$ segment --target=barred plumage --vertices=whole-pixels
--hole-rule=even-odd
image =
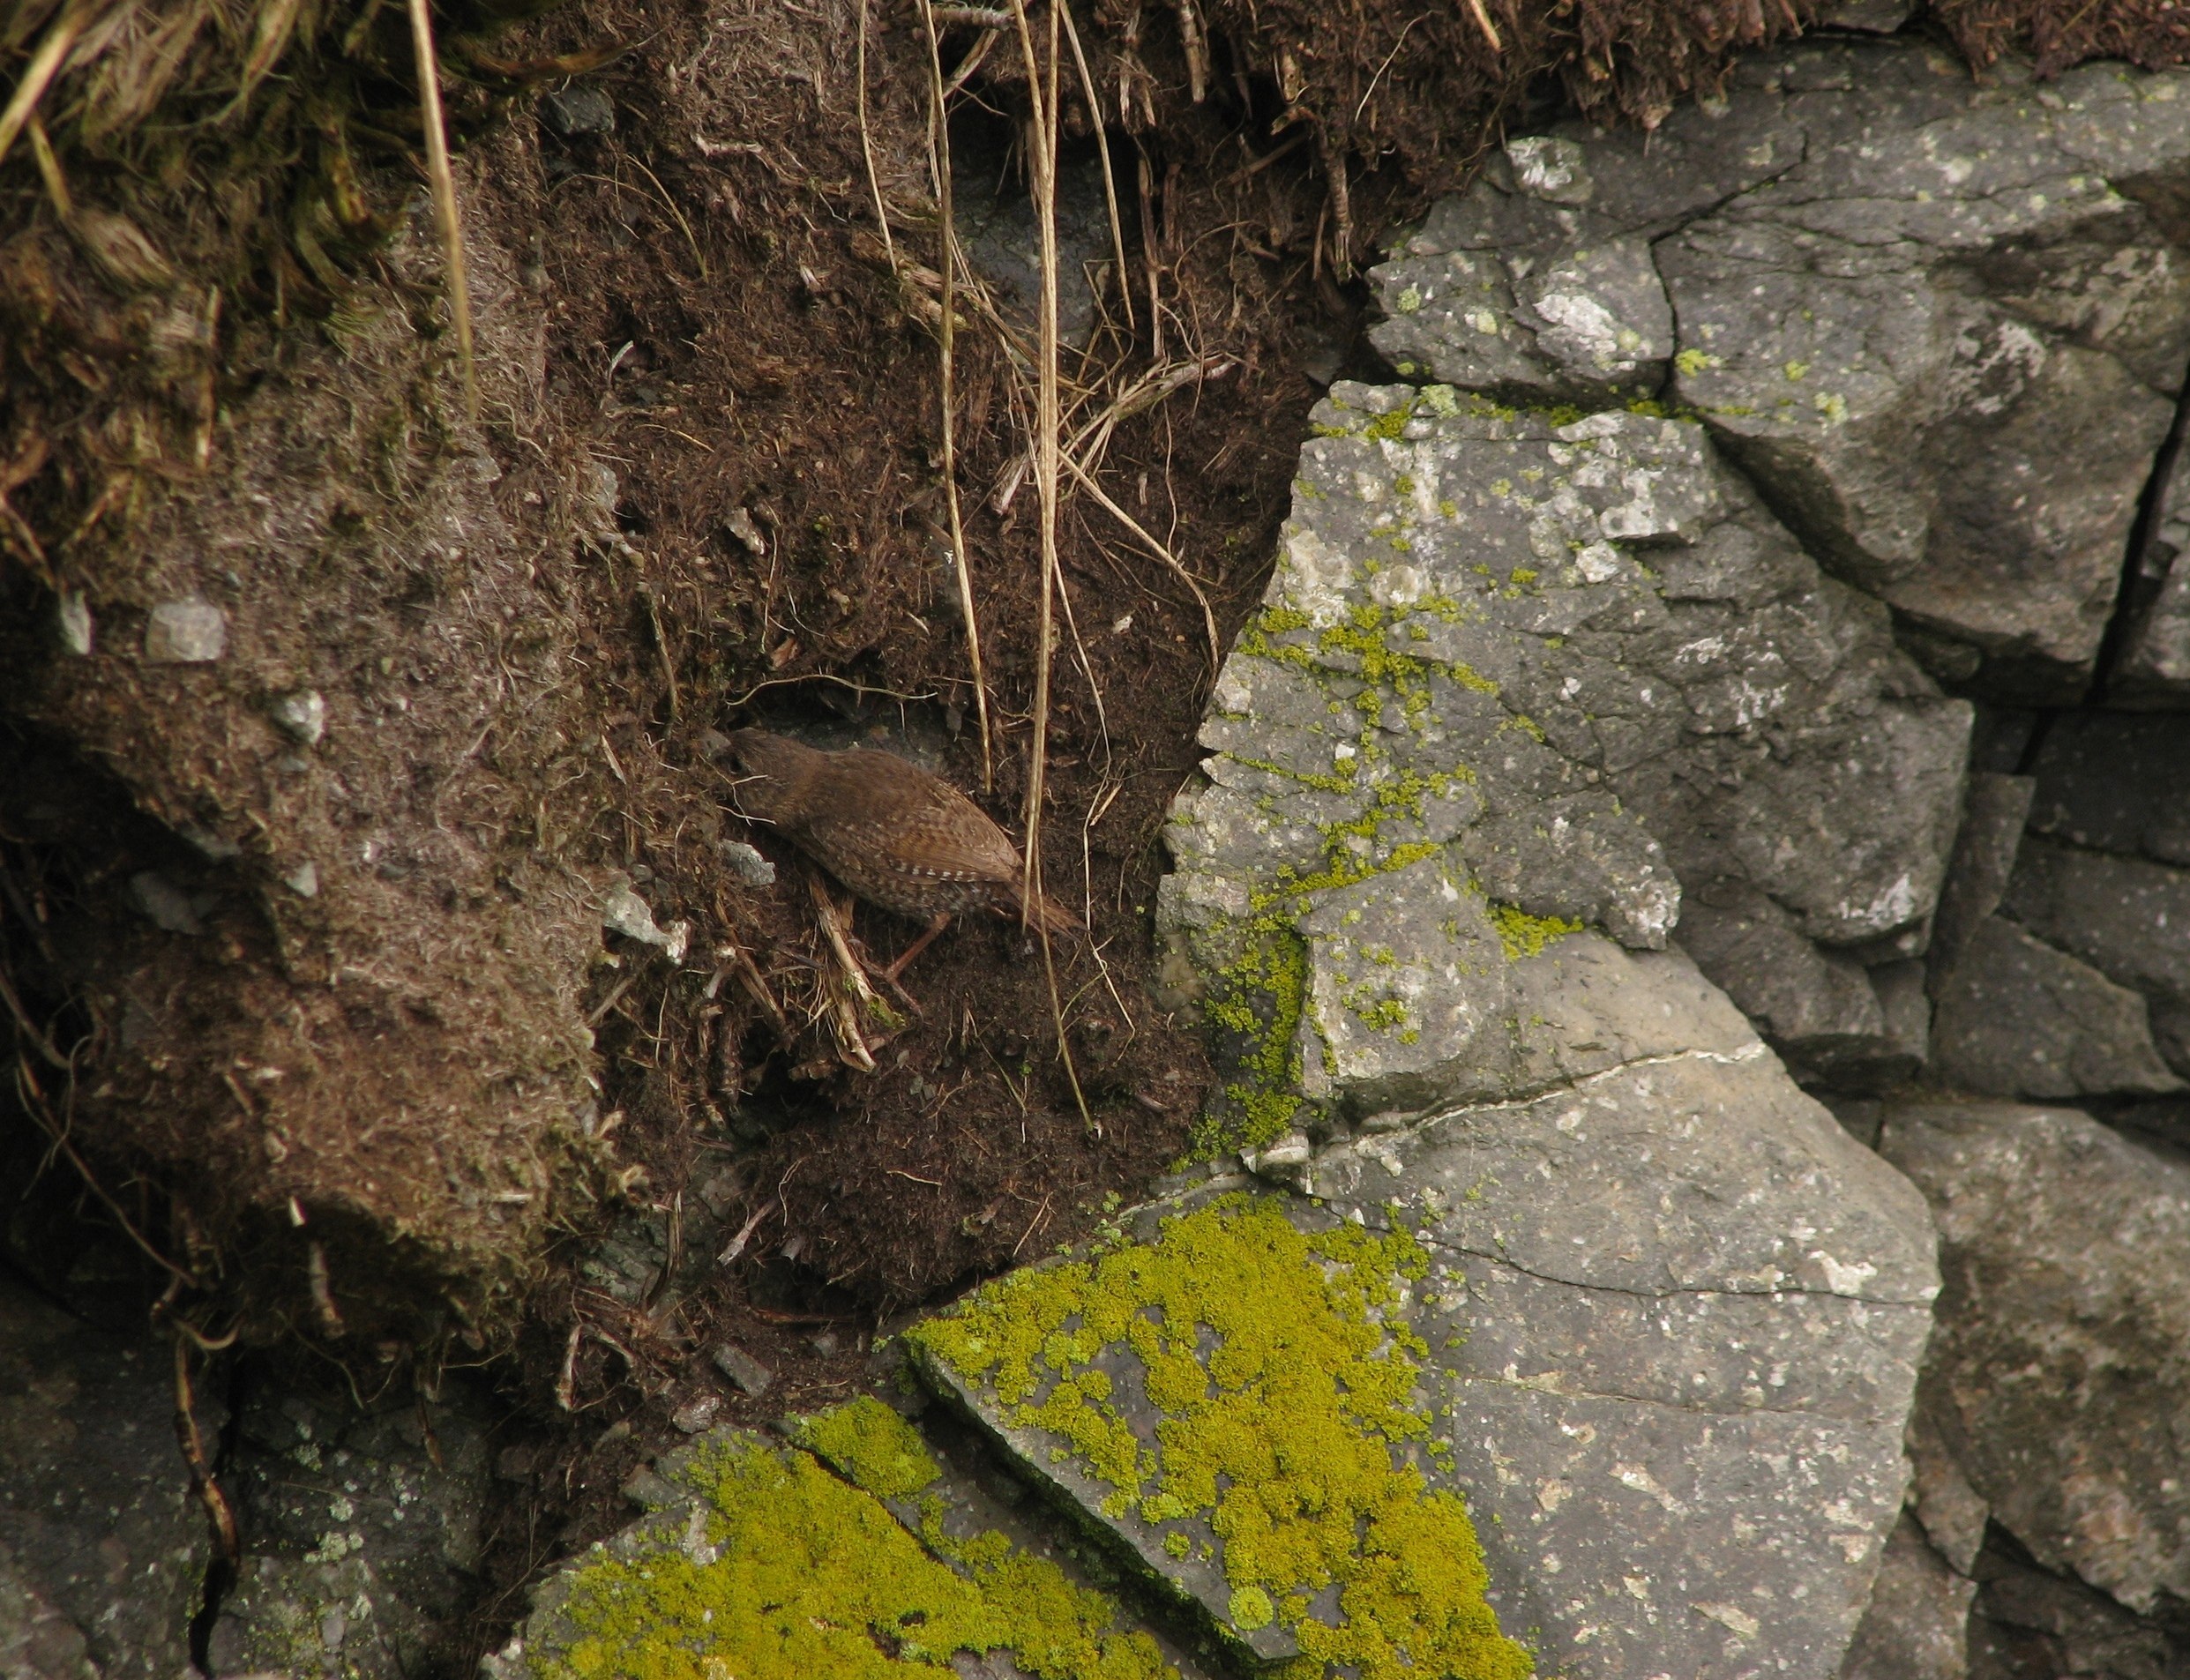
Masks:
[[[736,790],[739,808],[750,819],[771,825],[863,900],[895,914],[930,922],[931,937],[951,916],[983,907],[1017,917],[1021,908],[1022,860],[1005,833],[959,789],[894,753],[861,749],[828,752],[767,731],[747,728],[730,735],[731,752],[742,775]],[[1054,933],[1079,928],[1079,919],[1044,895],[1030,918]]]

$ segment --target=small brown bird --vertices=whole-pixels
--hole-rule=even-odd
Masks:
[[[895,753],[858,749],[827,752],[761,729],[744,728],[729,736],[732,758],[744,776],[736,788],[740,810],[751,819],[771,824],[860,897],[892,913],[929,922],[926,931],[884,972],[892,982],[956,915],[982,907],[1016,916],[1022,907],[1022,860],[1005,833],[957,788]],[[1028,919],[1052,933],[1078,929],[1081,922],[1055,901],[1042,895]]]

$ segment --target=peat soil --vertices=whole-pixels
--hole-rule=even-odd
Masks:
[[[814,871],[789,847],[738,818],[715,736],[749,721],[916,750],[1020,834],[1033,735],[1041,583],[1039,498],[1026,469],[1029,386],[994,323],[957,335],[956,435],[966,544],[989,691],[989,772],[950,551],[937,342],[875,231],[878,183],[901,257],[938,267],[923,37],[901,8],[868,19],[866,127],[858,116],[856,5],[818,15],[760,0],[684,6],[584,5],[537,27],[534,53],[635,43],[590,82],[614,101],[614,131],[565,138],[540,124],[533,181],[499,183],[549,317],[548,456],[580,452],[613,473],[614,531],[582,569],[584,699],[616,780],[587,836],[594,856],[624,869],[662,925],[682,918],[719,970],[703,996],[631,946],[591,982],[604,1107],[643,1176],[631,1200],[738,1253],[694,1287],[633,1305],[589,1285],[579,1267],[592,1227],[534,1301],[505,1384],[520,1407],[508,1426],[523,1478],[493,1520],[492,1588],[460,1658],[504,1637],[516,1591],[544,1564],[625,1519],[619,1485],[698,1395],[755,1424],[852,1393],[891,1319],[1075,1238],[1183,1155],[1208,1080],[1198,1021],[1157,1004],[1151,925],[1165,809],[1198,760],[1192,740],[1215,672],[1207,617],[1182,579],[1088,497],[1065,499],[1042,841],[1043,880],[1090,928],[1043,954],[1013,922],[961,920],[908,970],[899,1023],[865,1021],[873,1072],[850,1066],[832,1019],[834,959],[817,928]],[[1172,374],[1170,395],[1117,424],[1100,475],[1108,495],[1195,573],[1225,646],[1265,584],[1307,407],[1354,347],[1360,299],[1330,274],[1312,151],[1272,156],[1267,112],[1232,92],[1194,108],[1177,66],[1178,121],[1113,150],[1135,295],[1129,330],[1112,261],[1101,269],[1093,347],[1065,359],[1089,418],[1140,373]],[[961,181],[988,168],[1017,193],[1013,88],[976,79],[953,131]],[[862,905],[852,912],[853,943],[885,963],[918,929]],[[731,1341],[777,1373],[758,1400],[721,1378],[706,1355]],[[751,843],[776,865],[773,886],[749,886],[724,865],[723,843]],[[1065,130],[1083,159],[1094,146],[1086,109],[1069,101]],[[946,71],[970,42],[946,36]],[[1004,327],[1033,335],[1005,299]]]

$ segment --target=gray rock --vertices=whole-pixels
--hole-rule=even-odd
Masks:
[[[1959,1574],[1973,1577],[1986,1539],[1991,1510],[1955,1460],[1947,1436],[1960,1433],[1952,1415],[1952,1396],[1945,1391],[1938,1367],[1929,1364],[1919,1378],[1916,1409],[1910,1420],[1907,1443],[1911,1467],[1910,1505],[1931,1546]]]
[[[57,595],[55,616],[56,632],[63,647],[76,657],[88,657],[93,650],[94,623],[86,599],[80,591],[64,589]]]
[[[13,1680],[101,1680],[100,1671],[89,1661],[85,1634],[42,1593],[38,1583],[19,1568],[7,1546],[0,1543],[0,1672]]]
[[[2141,992],[2152,1008],[2156,1029],[2164,1009],[2175,1019],[2190,1008],[2190,870],[2126,856],[2085,851],[2037,837],[2025,844],[2001,911],[2036,936],[2087,962],[2115,983]]]
[[[733,508],[724,520],[724,529],[756,558],[765,558],[767,552],[767,539],[747,508],[742,505]]]
[[[2108,704],[2176,709],[2190,703],[2190,451],[2178,450],[2156,511],[2157,517],[2139,562],[2125,609],[2131,614],[2114,667],[2105,676]]]
[[[2154,1043],[2147,1004],[2141,995],[2108,981],[2103,974],[1995,915],[1980,924],[1963,957],[1939,984],[1932,1042],[1934,1066],[1945,1081],[1979,1094],[2055,1100],[2094,1094],[2148,1094],[2181,1090],[2183,1082],[2168,1069]]]
[[[210,1636],[214,1673],[273,1670],[300,1680],[391,1680],[421,1672],[451,1643],[480,1586],[481,1523],[492,1475],[484,1404],[451,1376],[440,1402],[360,1415],[348,1401],[325,1404],[298,1394],[267,1390],[244,1406],[233,1486],[245,1536],[245,1556]]]
[[[1544,802],[1532,811],[1506,811],[1469,829],[1461,853],[1484,892],[1531,915],[1595,923],[1632,949],[1662,949],[1681,906],[1680,888],[1656,840],[1607,792],[1572,795]]]
[[[1880,1151],[1923,1190],[1939,1223],[1944,1283],[1925,1381],[1960,1468],[1992,1513],[2046,1569],[2074,1574],[2139,1612],[2151,1609],[2164,1594],[2190,1597],[2190,1468],[2178,1417],[2190,1375],[2190,1169],[2075,1112],[1980,1103],[1902,1104],[1888,1111]]]
[[[141,871],[130,877],[127,892],[131,906],[164,931],[189,937],[203,936],[205,927],[190,896],[156,871]]]
[[[176,1443],[173,1355],[162,1342],[108,1335],[56,1310],[6,1277],[0,1277],[0,1673],[51,1680],[168,1679],[189,1669],[191,1620],[201,1605],[213,1554],[208,1525]],[[200,1393],[198,1409],[200,1428],[216,1437],[223,1421],[216,1396]]]
[[[1813,28],[1880,34],[1892,34],[1916,14],[1914,0],[1829,0],[1817,8]]]
[[[1583,922],[1639,950],[1661,946],[1679,910],[1677,880],[1734,882],[1773,901],[1799,941],[1920,949],[1955,825],[1970,713],[1946,700],[1895,651],[1882,609],[1822,577],[1693,425],[1621,413],[1559,427],[1449,392],[1340,385],[1319,409],[1267,603],[1222,668],[1202,731],[1207,782],[1181,795],[1168,836],[1180,870],[1159,894],[1159,927],[1265,1064],[1291,1056],[1311,1097],[1358,1113],[1523,1091],[1536,1064],[1506,1028],[1513,964]],[[1238,982],[1283,968],[1272,929],[1305,940],[1304,1002],[1291,1014]],[[1876,1000],[1857,995],[1864,1034],[1885,1032]]]
[[[1307,1197],[1278,1203],[1302,1230],[1403,1221],[1429,1251],[1429,1272],[1391,1308],[1409,1323],[1438,1434],[1424,1473],[1465,1495],[1483,1543],[1502,1627],[1530,1630],[1543,1670],[1581,1676],[1744,1675],[1769,1656],[1787,1674],[1830,1676],[1858,1620],[1902,1490],[1902,1432],[1936,1287],[1928,1219],[1915,1191],[1793,1086],[1725,1002],[1698,983],[1677,954],[1627,953],[1600,939],[1616,976],[1598,982],[1600,1017],[1660,1023],[1656,1042],[1630,1036],[1623,1061],[1532,1101],[1459,1109],[1394,1131],[1383,1125],[1317,1153],[1303,1180]],[[1164,1547],[1176,1519],[1119,1505],[1063,1438],[1019,1415],[992,1387],[928,1361],[923,1370],[981,1419],[1029,1475],[1080,1505],[1082,1518],[1223,1624],[1234,1600],[1220,1553]],[[1137,1355],[1120,1343],[1086,1354],[1139,1439],[1160,1440]]]
[[[300,744],[308,747],[316,746],[325,735],[326,711],[324,697],[316,690],[297,690],[275,697],[268,705],[268,716],[283,733]]]
[[[1783,1055],[1800,1061],[1884,1044],[1887,1029],[1883,1010],[1865,969],[1850,958],[1823,952],[1800,932],[1792,916],[1759,891],[1738,883],[1715,883],[1686,900],[1679,936],[1681,946]]]
[[[1887,1544],[1870,1603],[1841,1669],[1841,1680],[1968,1680],[1968,1620],[1977,1584],[1950,1568],[1928,1543],[1915,1519],[1903,1515]]]
[[[2108,688],[2109,698],[2116,704],[2181,706],[2190,700],[2190,554],[2177,554],[2155,570],[2151,599],[2137,614],[2126,635]]]
[[[1939,899],[1929,955],[1934,974],[1942,977],[1962,958],[1984,920],[1999,908],[2019,854],[2037,784],[2032,778],[1977,772],[1970,777],[1962,825]]]
[[[748,1396],[756,1399],[764,1393],[774,1381],[774,1373],[762,1363],[734,1344],[725,1343],[715,1348],[712,1356],[718,1369]]]
[[[573,1612],[602,1590],[624,1602],[632,1644],[693,1651],[706,1668],[730,1669],[715,1643],[725,1631],[712,1605],[727,1605],[738,1619],[727,1648],[751,1650],[758,1634],[820,1659],[816,1676],[871,1668],[878,1633],[913,1648],[953,1575],[982,1587],[986,1568],[1008,1564],[1003,1581],[989,1587],[998,1620],[1056,1636],[1076,1663],[1085,1655],[1122,1672],[1176,1674],[1179,1680],[1209,1680],[1209,1670],[1162,1630],[1145,1624],[1131,1601],[1111,1598],[1109,1572],[1090,1567],[964,1427],[929,1408],[916,1436],[870,1395],[851,1403],[903,1433],[894,1441],[864,1418],[853,1451],[837,1451],[829,1415],[786,1421],[796,1446],[719,1427],[639,1470],[623,1490],[647,1515],[560,1566],[533,1589],[531,1610],[511,1641],[481,1662],[484,1680],[523,1680],[561,1669],[575,1654],[621,1674],[639,1661]],[[969,1680],[1028,1680],[1057,1672],[1058,1646],[1023,1654],[1007,1649],[911,1652],[907,1661],[946,1667]],[[632,1593],[602,1578],[666,1565],[706,1594]],[[878,1562],[890,1571],[882,1596],[856,1587],[838,1597],[830,1589]],[[753,1592],[757,1579],[790,1584],[792,1604],[765,1601]],[[1010,1596],[1015,1585],[1042,1596],[1039,1603]],[[786,1608],[802,1621],[777,1632]]]
[[[719,1394],[702,1393],[691,1397],[677,1407],[671,1415],[671,1422],[675,1428],[685,1434],[697,1434],[711,1427],[721,1411],[722,1400]]]
[[[1029,195],[1014,185],[1016,177],[988,162],[969,163],[965,154],[953,153],[953,213],[967,259],[992,287],[1005,311],[1032,331],[1040,298],[1040,232]],[[1064,344],[1084,348],[1095,325],[1097,290],[1089,272],[1111,267],[1112,249],[1101,158],[1091,153],[1083,158],[1060,163],[1056,178],[1056,232],[1058,262],[1058,332]]]
[[[2104,1676],[2106,1680],[2171,1680],[2190,1671],[2190,1642],[2166,1618],[2141,1617],[2078,1580],[2030,1566],[2026,1557],[1995,1539],[1977,1564],[1980,1591],[1969,1631],[1971,1680],[2020,1680],[2023,1676]]]
[[[539,101],[542,119],[552,131],[564,139],[612,132],[615,127],[615,108],[606,91],[591,83],[579,83],[545,93]]]
[[[717,851],[725,867],[733,877],[748,885],[763,886],[773,885],[776,878],[776,867],[755,847],[744,841],[724,840],[718,843]]]
[[[2037,784],[2029,819],[2031,831],[2094,849],[2149,856],[2162,862],[2190,866],[2190,732],[2179,719],[2096,712],[2064,713],[2050,721],[2036,754],[2033,771]]]
[[[664,929],[657,925],[648,905],[632,888],[628,881],[620,877],[610,887],[602,900],[602,922],[604,929],[639,943],[661,948],[672,962],[681,962],[690,939],[690,923],[679,920]]]
[[[226,649],[227,617],[220,609],[197,597],[158,604],[150,611],[145,638],[145,658],[153,662],[185,663],[219,661]]]
[[[1609,401],[1651,394],[1663,385],[1675,343],[1671,308],[1644,240],[1626,235],[1576,249],[1573,213],[1524,190],[1508,198],[1486,183],[1473,196],[1499,199],[1510,243],[1486,247],[1477,223],[1496,214],[1485,203],[1473,217],[1456,204],[1439,207],[1422,228],[1396,243],[1394,258],[1371,272],[1386,319],[1371,327],[1371,341],[1405,376],[1547,400]],[[1540,138],[1510,142],[1507,157],[1525,160],[1510,175],[1543,183],[1564,175],[1568,190],[1575,184],[1564,161],[1553,163]]]
[[[1977,86],[1934,49],[1912,41],[1814,41],[1753,56],[1736,70],[1724,102],[1678,109],[1646,138],[1571,125],[1510,146],[1464,196],[1441,201],[1372,275],[1385,316],[1371,336],[1403,374],[1536,400],[1612,401],[1653,392],[1670,364],[1671,392],[1703,415],[1781,514],[1838,573],[1880,594],[1938,644],[1937,661],[2002,694],[2071,698],[2088,679],[2119,579],[2121,553],[2181,376],[2190,308],[2159,202],[2190,174],[2183,78],[2086,66],[2038,93],[2019,76]],[[2170,594],[2132,658],[2163,673],[2181,636]],[[1883,29],[1899,11],[1890,1],[1843,26]],[[1544,318],[1543,293],[1560,297],[1577,330]]]

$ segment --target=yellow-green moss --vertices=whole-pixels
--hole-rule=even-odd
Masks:
[[[1296,1039],[1305,1003],[1308,964],[1305,944],[1296,931],[1275,917],[1263,917],[1246,930],[1246,945],[1241,955],[1215,975],[1205,1012],[1211,1024],[1231,1035],[1223,1059],[1235,1071],[1200,1119],[1190,1143],[1190,1158],[1205,1160],[1229,1150],[1266,1146],[1294,1126],[1304,1106]]]
[[[952,1654],[1009,1649],[1021,1668],[1044,1680],[1177,1680],[1147,1634],[1119,1629],[1114,1602],[1072,1582],[1054,1563],[1018,1551],[999,1534],[953,1542],[936,1530],[926,1536],[956,1568],[931,1555],[869,1490],[846,1484],[803,1452],[727,1442],[702,1452],[684,1474],[709,1501],[705,1527],[714,1561],[699,1561],[670,1534],[659,1549],[630,1560],[605,1557],[581,1565],[564,1608],[579,1635],[566,1651],[533,1661],[543,1680],[883,1680],[909,1673],[953,1677]],[[842,1428],[836,1424],[848,1407],[813,1423],[854,1446],[895,1488],[926,1451],[888,1408],[869,1400]],[[891,1445],[877,1412],[911,1442]]]
[[[941,1473],[919,1435],[897,1414],[878,1400],[865,1396],[800,1421],[796,1430],[799,1444],[818,1454],[858,1486],[883,1499],[907,1498],[932,1484]]]
[[[1304,1680],[1331,1663],[1352,1665],[1364,1680],[1518,1680],[1532,1668],[1525,1650],[1499,1634],[1476,1539],[1459,1497],[1435,1490],[1394,1449],[1427,1445],[1430,1420],[1411,1403],[1424,1347],[1395,1322],[1402,1290],[1426,1273],[1426,1254],[1406,1231],[1379,1236],[1351,1224],[1313,1235],[1297,1230],[1274,1202],[1232,1198],[1165,1221],[1159,1237],[1081,1261],[1007,1275],[909,1334],[919,1348],[966,1380],[984,1385],[1012,1424],[1050,1430],[1072,1444],[1080,1467],[1113,1490],[1110,1508],[1165,1527],[1164,1546],[1195,1521],[1217,1537],[1234,1624],[1250,1631],[1263,1610],[1294,1634],[1304,1654],[1290,1671]],[[1132,1351],[1158,1416],[1153,1449],[1140,1444],[1105,1386],[1085,1382],[1105,1349]],[[1335,1587],[1341,1611],[1336,1625],[1311,1615],[1312,1600]]]
[[[1559,938],[1581,930],[1583,925],[1580,921],[1553,916],[1535,916],[1513,905],[1492,903],[1487,912],[1508,958],[1515,960],[1533,957]]]

